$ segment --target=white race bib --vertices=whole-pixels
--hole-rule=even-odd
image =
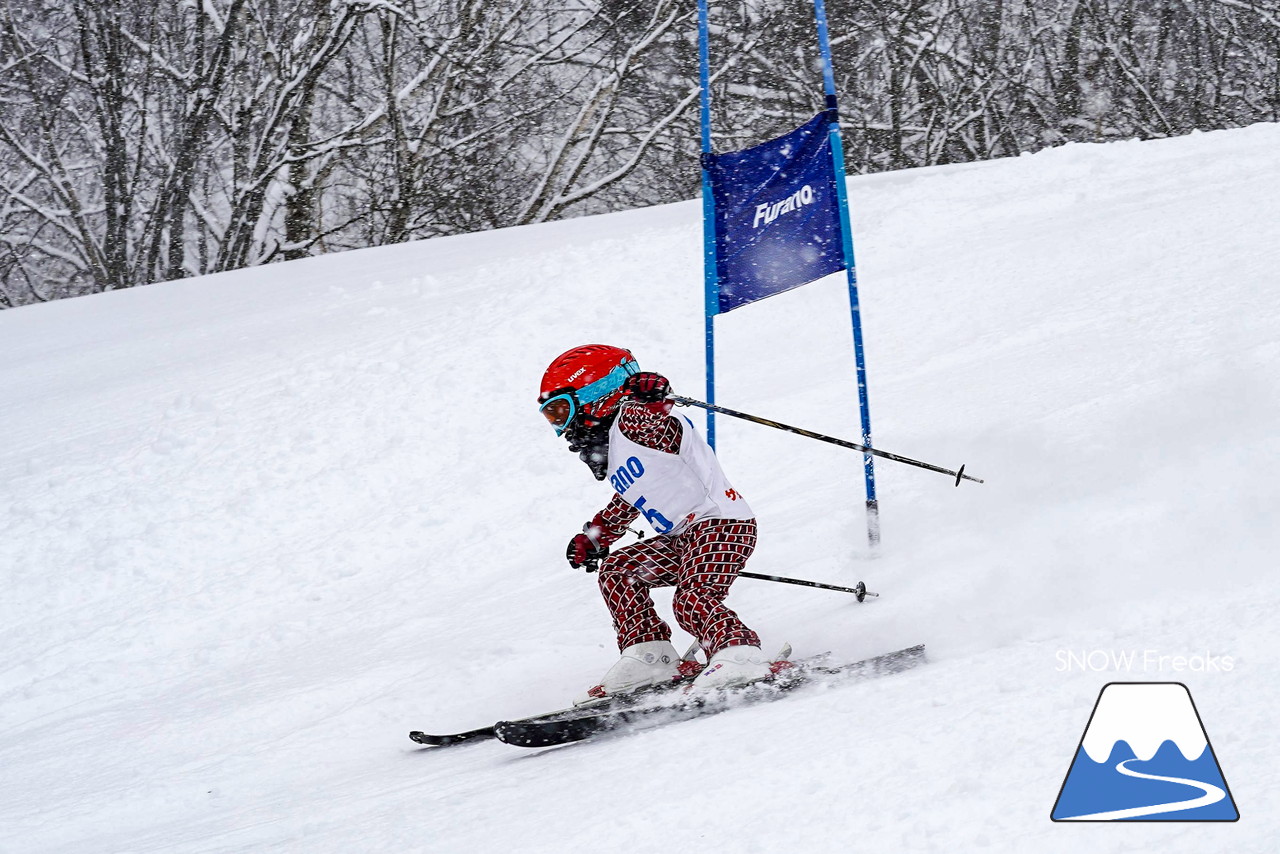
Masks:
[[[728,482],[713,451],[687,417],[680,416],[683,426],[683,435],[679,454],[672,454],[645,447],[630,440],[620,431],[621,415],[609,429],[609,483],[623,499],[638,509],[657,534],[676,535],[695,522],[710,518],[747,520],[755,517],[749,505]]]

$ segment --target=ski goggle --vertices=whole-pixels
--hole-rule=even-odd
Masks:
[[[555,430],[557,436],[562,436],[585,406],[611,395],[622,387],[628,377],[639,372],[638,363],[633,360],[621,364],[603,377],[578,389],[566,388],[555,393],[541,404],[539,410]]]

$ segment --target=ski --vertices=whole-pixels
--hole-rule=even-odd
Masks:
[[[408,738],[419,744],[429,746],[449,746],[467,742],[491,739],[496,737],[494,726],[491,725],[463,732],[448,734],[432,734],[421,731],[411,731]]]
[[[652,697],[618,708],[591,709],[560,716],[497,722],[493,728],[495,736],[504,743],[533,748],[558,745],[582,740],[622,728],[644,728],[716,714],[730,709],[777,699],[803,686],[836,682],[844,683],[904,671],[925,662],[925,645],[918,645],[843,665],[827,665],[819,662],[803,661],[764,679],[736,688],[690,698],[682,695],[675,704]]]
[[[572,707],[516,720],[509,723],[531,723],[558,720],[586,714],[599,714],[636,704],[686,685],[696,676],[696,671],[661,685],[649,686],[628,694],[603,698]],[[420,731],[410,731],[409,738],[414,742],[425,746],[442,747],[496,738],[495,724],[462,732],[446,734],[433,734]]]
[[[631,707],[651,700],[655,697],[689,685],[701,669],[695,667],[684,671],[682,675],[667,683],[646,687],[626,694],[603,698],[564,709],[507,722],[513,724],[521,724],[564,720],[586,715],[599,714]],[[416,730],[409,733],[409,738],[417,744],[434,747],[445,747],[465,743],[488,740],[496,737],[496,724],[461,732],[445,734],[434,734]],[[816,665],[826,660],[829,652],[803,659],[799,664]],[[785,661],[791,656],[791,648],[788,643],[779,653],[778,659]],[[691,661],[695,647],[691,647],[685,656],[684,661]]]

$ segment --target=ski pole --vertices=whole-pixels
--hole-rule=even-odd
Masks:
[[[839,586],[799,579],[753,573],[741,570],[739,577],[797,585],[833,591],[850,593],[856,596],[858,602],[862,602],[869,596],[877,599],[879,594],[867,590],[864,582],[859,581],[853,588]]]
[[[964,464],[956,472],[934,465],[818,433],[690,398],[672,395],[668,398],[679,405],[694,406],[828,443],[880,457],[952,476],[958,488],[962,479],[984,484],[983,480],[964,473]]]
[[[852,588],[838,586],[798,579],[759,574],[746,571],[739,571],[739,577],[793,584],[854,594],[860,603],[864,601],[867,596],[878,598],[879,594],[867,590],[864,582],[860,581]],[[625,530],[635,535],[638,541],[645,539],[645,533],[642,529],[629,528]],[[598,564],[590,562],[588,572],[593,572]]]
[[[799,579],[760,574],[746,571],[740,571],[737,576],[744,578],[791,584],[832,591],[849,593],[855,595],[858,602],[863,602],[867,596],[878,598],[879,594],[867,590],[864,582],[858,582],[856,586],[852,588]],[[598,571],[600,556],[588,559],[583,563],[586,573],[594,573]]]

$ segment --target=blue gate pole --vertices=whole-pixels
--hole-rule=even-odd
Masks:
[[[705,319],[706,374],[706,398],[709,403],[715,404],[714,317],[719,307],[716,243],[715,208],[709,170],[712,154],[711,135],[708,0],[698,0],[700,78],[702,208],[703,218]],[[707,410],[707,440],[714,451],[716,445],[715,413]]]
[[[838,113],[838,106],[824,0],[814,0],[819,42],[823,65],[824,88],[829,119],[829,137],[836,180],[836,190],[840,214],[844,260],[846,268],[851,311],[862,434],[862,445],[873,448],[872,440],[866,372],[854,252],[847,195],[846,176]],[[864,453],[864,466],[868,536],[869,543],[873,550],[880,544],[880,520],[875,485],[874,456]]]

